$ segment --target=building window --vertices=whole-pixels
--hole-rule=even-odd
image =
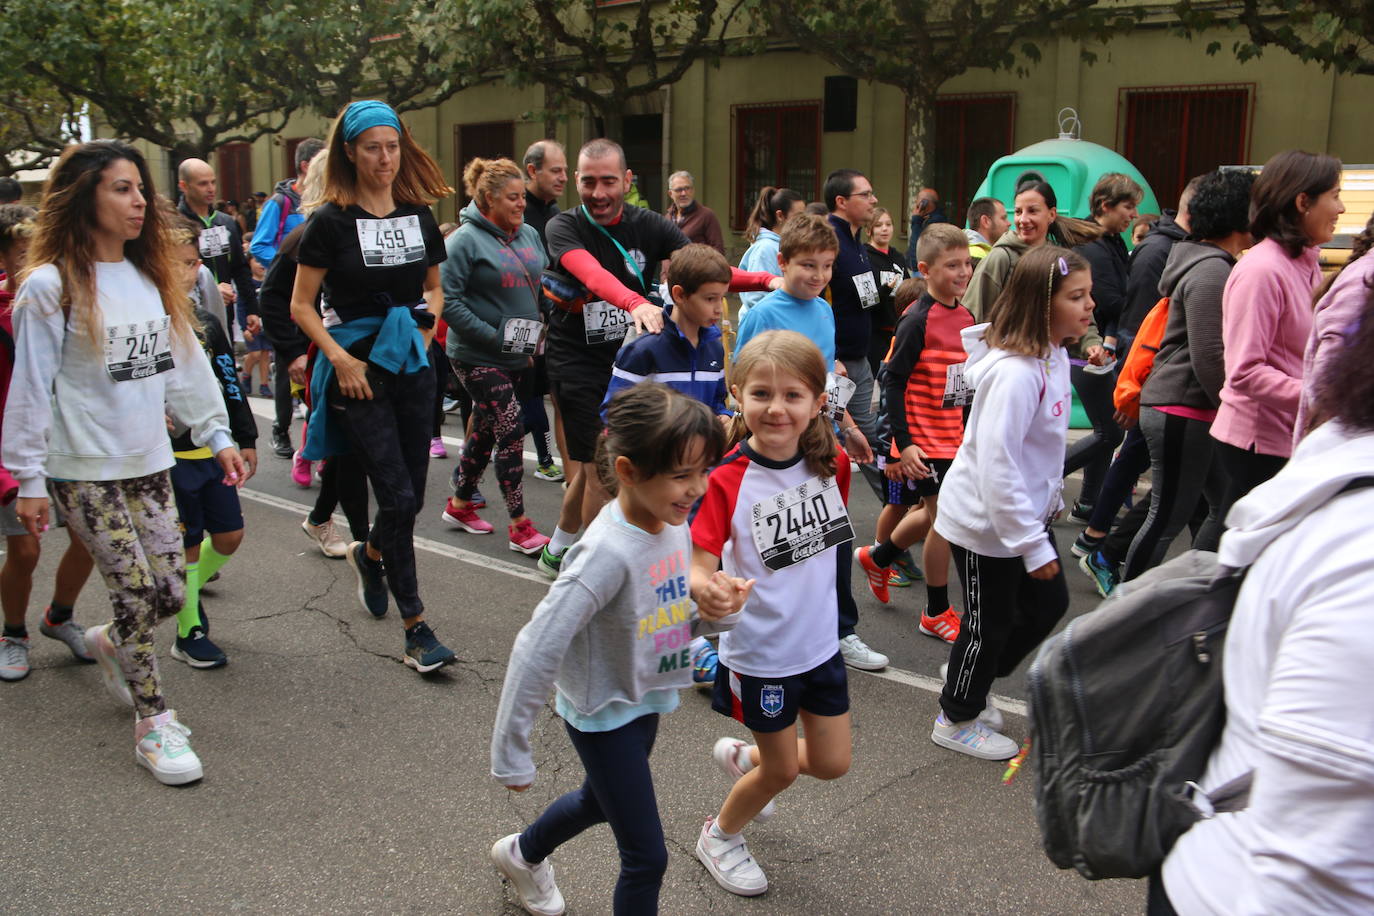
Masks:
[[[965,94],[939,96],[936,104],[934,185],[947,218],[957,225],[963,225],[968,207],[992,165],[998,158],[1013,152],[1016,97],[1014,93],[1000,94]],[[901,203],[908,214],[912,201],[906,200]]]
[[[468,162],[475,158],[507,158],[518,161],[515,153],[514,121],[501,121],[454,125],[455,173],[454,186],[459,189],[462,202],[459,209],[472,199],[463,191],[462,174]]]
[[[818,172],[821,130],[821,104],[819,100],[781,104],[732,106],[732,115],[735,131],[735,176],[731,218],[731,226],[738,230],[743,228],[762,188],[768,186],[792,188],[809,200],[818,199],[820,192]]]
[[[240,201],[250,197],[253,191],[251,161],[252,148],[250,144],[241,142],[226,143],[217,150],[218,161],[217,174],[219,199]]]
[[[1161,206],[1174,207],[1187,180],[1223,165],[1247,163],[1254,83],[1200,86],[1127,88],[1120,90],[1118,116],[1122,131],[1120,149],[1149,182]]]

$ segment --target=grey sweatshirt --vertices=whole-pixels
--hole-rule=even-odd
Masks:
[[[536,773],[528,735],[553,686],[578,713],[591,715],[614,703],[638,704],[651,691],[691,686],[690,640],[697,634],[731,629],[738,620],[738,613],[713,622],[700,619],[688,592],[692,546],[688,525],[668,526],[655,535],[628,524],[617,500],[610,501],[564,558],[560,575],[517,636],[510,657],[491,742],[492,775],[505,786],[531,784]]]
[[[1219,405],[1219,394],[1226,377],[1223,355],[1222,322],[1222,292],[1236,260],[1230,254],[1210,243],[1185,240],[1176,243],[1171,250],[1160,281],[1159,294],[1170,297],[1169,313],[1164,336],[1150,374],[1141,390],[1141,405],[1157,407],[1180,406],[1203,410],[1216,410]]]

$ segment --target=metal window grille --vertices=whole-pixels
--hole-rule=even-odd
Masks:
[[[1119,98],[1118,121],[1123,124],[1121,151],[1138,168],[1150,184],[1161,206],[1175,207],[1184,185],[1193,177],[1228,163],[1247,162],[1255,83],[1164,87],[1122,88]]]
[[[217,150],[218,162],[217,175],[219,186],[218,192],[221,199],[240,201],[252,195],[251,145],[242,142],[224,144]]]
[[[460,209],[471,200],[463,189],[462,174],[468,162],[475,158],[509,158],[518,162],[514,149],[514,121],[500,121],[454,125],[454,148],[455,178],[454,185],[461,195]]]
[[[742,230],[762,188],[768,186],[792,188],[813,201],[820,196],[819,169],[821,126],[821,105],[818,99],[802,102],[766,105],[740,105],[731,107],[735,130],[735,175],[731,222],[733,228]]]
[[[936,103],[934,188],[940,196],[946,216],[961,226],[969,204],[992,164],[999,158],[1013,152],[1016,99],[1015,93],[999,94],[965,94],[940,96]]]

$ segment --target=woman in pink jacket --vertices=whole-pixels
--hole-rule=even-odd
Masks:
[[[1293,150],[1278,154],[1266,163],[1253,188],[1251,203],[1251,233],[1257,242],[1231,272],[1223,293],[1222,314],[1226,380],[1220,394],[1221,404],[1210,433],[1219,442],[1217,455],[1229,480],[1220,514],[1223,519],[1234,502],[1277,473],[1290,457],[1302,389],[1304,350],[1312,328],[1312,294],[1320,279],[1318,247],[1332,239],[1337,218],[1345,211],[1340,199],[1341,162],[1333,157]]]

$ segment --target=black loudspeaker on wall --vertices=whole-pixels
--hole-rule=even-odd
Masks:
[[[847,76],[829,76],[824,79],[824,123],[823,128],[825,132],[850,132],[856,130],[857,120],[857,94],[858,82],[856,78]]]

